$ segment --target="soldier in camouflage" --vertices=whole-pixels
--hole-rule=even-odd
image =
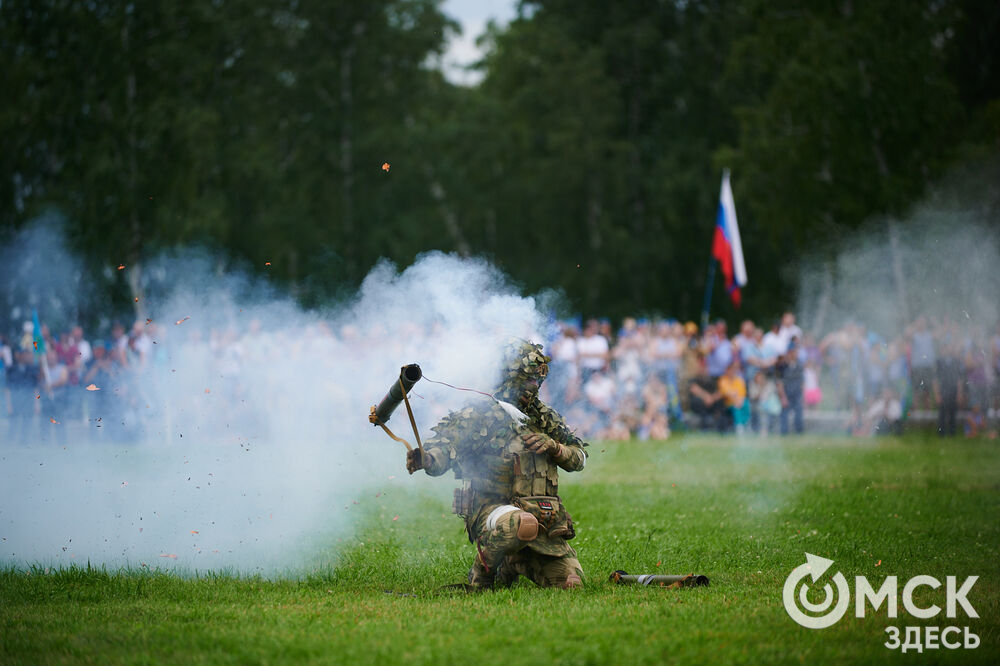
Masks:
[[[558,467],[570,472],[583,470],[586,460],[585,444],[570,431],[560,415],[540,401],[537,391],[547,374],[550,358],[543,353],[541,346],[521,340],[508,348],[502,384],[495,397],[518,407],[529,419],[521,426],[496,402],[486,400],[448,415],[434,428],[435,434],[425,445],[422,455],[418,448],[407,453],[407,469],[411,474],[420,468],[432,476],[440,476],[451,468],[464,485],[456,490],[453,511],[464,518],[469,539],[478,548],[468,579],[475,589],[512,585],[522,574],[540,586],[570,588],[582,585],[582,570],[574,549],[566,542],[575,536],[573,524],[558,495]]]

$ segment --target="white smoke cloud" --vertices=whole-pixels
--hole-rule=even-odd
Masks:
[[[1000,320],[1000,270],[1000,186],[995,178],[1000,172],[1000,162],[993,162],[978,174],[956,173],[929,195],[905,220],[880,219],[869,222],[864,228],[839,242],[834,249],[801,262],[798,308],[807,327],[821,327],[820,333],[842,326],[847,320],[862,323],[881,335],[891,338],[921,314],[935,321],[951,320],[962,327],[990,328]]]
[[[419,362],[427,378],[488,391],[496,386],[500,348],[512,335],[537,339],[545,321],[535,298],[520,296],[500,272],[484,261],[431,252],[401,272],[388,261],[374,267],[351,302],[324,313],[306,312],[262,282],[240,274],[221,274],[207,253],[176,253],[147,263],[144,273],[148,323],[138,322],[150,337],[150,360],[133,381],[109,378],[99,392],[81,392],[88,410],[52,424],[43,408],[36,435],[0,445],[0,564],[147,566],[185,570],[227,570],[283,574],[302,569],[318,549],[352,533],[353,500],[368,487],[415,483],[404,470],[404,448],[367,422],[369,408],[380,400],[405,364]],[[467,401],[470,395],[422,380],[410,395],[423,438],[438,418]],[[389,424],[399,436],[413,440],[402,407]],[[127,406],[119,412],[102,406],[100,399]]]

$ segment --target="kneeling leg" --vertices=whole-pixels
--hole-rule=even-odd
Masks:
[[[492,512],[487,520],[486,529],[476,539],[477,553],[468,577],[470,584],[479,587],[489,587],[493,585],[497,568],[506,556],[516,553],[537,537],[539,527],[536,517],[509,504]]]

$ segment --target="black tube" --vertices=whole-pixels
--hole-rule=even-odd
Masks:
[[[386,424],[394,411],[402,401],[404,390],[407,394],[422,376],[422,372],[418,364],[410,364],[401,368],[399,379],[391,385],[387,393],[375,409],[373,424]]]
[[[612,573],[609,580],[621,584],[627,584],[662,587],[678,583],[683,587],[697,587],[710,585],[709,577],[702,575],[662,575],[658,574],[632,575],[620,570]]]

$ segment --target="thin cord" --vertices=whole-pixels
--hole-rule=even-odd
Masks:
[[[421,377],[430,383],[444,385],[457,390],[477,393],[489,397],[495,401],[498,401],[494,394],[481,391],[475,389],[459,387],[443,382],[432,380],[430,380],[425,374]]]

